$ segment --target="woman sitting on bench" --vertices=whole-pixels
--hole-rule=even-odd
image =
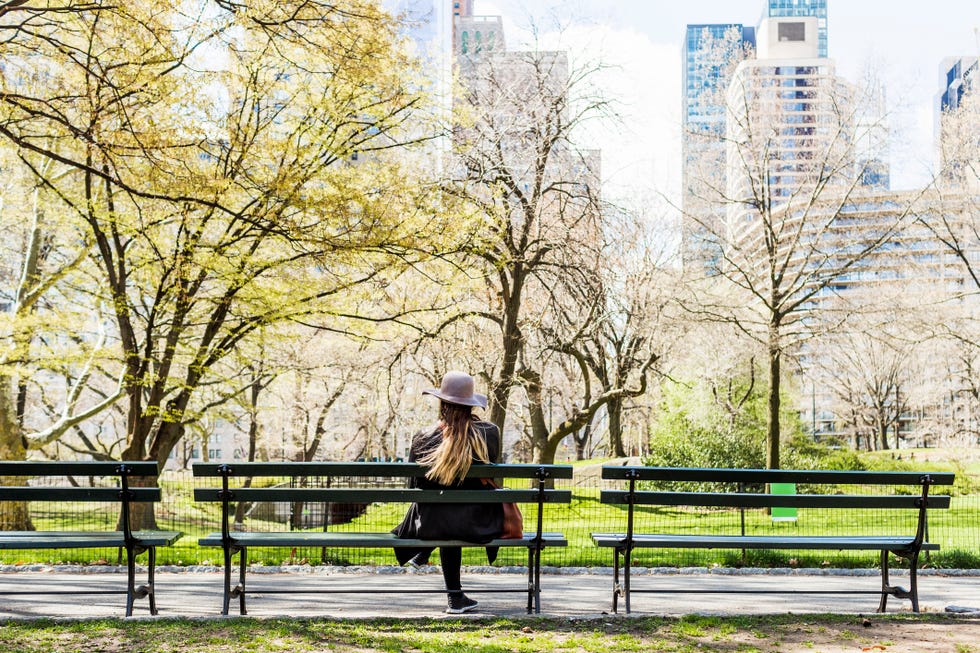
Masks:
[[[424,477],[413,479],[413,488],[445,490],[450,489],[489,490],[493,488],[477,478],[465,478],[471,464],[496,462],[500,446],[500,432],[494,424],[480,420],[472,414],[472,407],[487,408],[486,395],[474,393],[474,377],[462,372],[450,371],[442,379],[441,387],[422,391],[440,399],[439,420],[435,426],[414,435],[408,459],[430,467]],[[424,504],[412,504],[400,525],[393,530],[397,537],[439,540],[461,540],[469,542],[489,542],[501,535],[503,528],[503,509],[499,503],[466,504],[460,503]],[[461,547],[445,546],[439,548],[442,572],[448,594],[448,614],[461,614],[475,609],[479,603],[464,594],[460,583]],[[433,548],[394,548],[399,564],[425,564]],[[496,556],[497,548],[487,548],[488,559],[491,564]]]

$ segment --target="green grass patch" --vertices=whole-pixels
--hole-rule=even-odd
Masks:
[[[553,618],[391,619],[350,620],[281,618],[257,620],[237,618],[206,620],[181,619],[6,622],[0,632],[0,648],[11,653],[49,653],[99,651],[211,653],[259,651],[301,653],[332,651],[442,653],[487,653],[557,651],[579,651],[605,653],[625,651],[704,652],[739,652],[820,649],[892,647],[904,643],[939,645],[928,650],[948,650],[963,653],[978,653],[980,622],[937,615],[863,617],[851,615],[778,615],[731,617],[557,619]]]

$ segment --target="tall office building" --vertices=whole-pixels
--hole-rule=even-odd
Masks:
[[[682,119],[685,129],[714,133],[720,135],[724,133],[724,105],[718,96],[719,87],[728,83],[723,78],[726,65],[741,54],[737,50],[755,45],[755,28],[733,23],[718,24],[696,24],[687,26],[683,50],[683,68],[682,72],[683,104]]]
[[[506,50],[504,37],[502,17],[495,15],[475,15],[473,8],[473,0],[452,0],[452,16],[453,26],[452,33],[454,58],[459,62],[461,56],[479,54],[483,52],[502,52]]]
[[[764,18],[759,28],[757,58],[744,61],[737,67],[728,90],[726,126],[727,160],[727,192],[730,228],[739,229],[751,220],[761,192],[769,203],[787,202],[794,194],[825,180],[826,170],[836,168],[843,155],[830,151],[832,146],[847,147],[853,137],[844,121],[849,116],[842,114],[839,100],[846,96],[836,75],[833,61],[818,56],[818,19],[809,16],[798,18]],[[758,187],[765,178],[766,188]]]
[[[473,16],[473,0],[450,0],[452,3],[452,13],[453,17],[466,16]]]
[[[712,274],[718,263],[719,245],[716,238],[717,226],[724,217],[712,205],[710,187],[724,188],[724,180],[717,177],[724,174],[725,93],[731,68],[750,53],[755,44],[755,28],[736,23],[687,25],[683,48],[682,94],[682,201],[684,216],[682,223],[682,259],[685,269]]]
[[[963,57],[948,57],[940,63],[940,89],[936,97],[936,140],[940,178],[947,187],[973,192],[980,192],[980,145],[978,118],[977,95],[980,91],[980,58],[973,56]],[[967,107],[967,99],[970,95],[973,102],[972,108]]]
[[[947,57],[940,63],[940,89],[936,99],[937,116],[943,112],[957,109],[960,105],[964,96],[971,87],[980,87],[980,61],[977,56],[968,57]]]
[[[539,131],[553,110],[560,108],[558,122],[565,123],[567,105],[563,98],[567,95],[571,74],[567,51],[523,51],[506,49],[502,16],[475,15],[471,2],[454,2],[454,61],[460,81],[467,91],[462,102],[472,105],[477,124],[455,130],[455,137],[461,142],[471,139],[492,138],[499,144],[502,158],[495,163],[505,166],[525,191],[537,182],[540,151],[527,146],[529,134]],[[541,218],[543,223],[568,217],[570,206],[581,204],[584,197],[599,197],[601,154],[598,150],[581,150],[561,141],[551,145],[545,177],[549,179],[575,179],[578,190],[549,193],[549,200]],[[572,211],[589,212],[594,207],[582,205]],[[580,194],[578,199],[566,200]]]
[[[827,4],[828,0],[768,0],[767,14],[768,18],[791,17],[813,17],[817,19],[817,34],[818,56],[824,58],[828,57]]]

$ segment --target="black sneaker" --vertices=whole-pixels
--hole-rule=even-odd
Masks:
[[[449,594],[449,606],[446,611],[447,614],[461,614],[469,612],[476,609],[479,604],[476,600],[471,599],[461,592]]]
[[[414,569],[418,569],[429,564],[429,560],[427,555],[417,554],[417,555],[408,560],[406,564]]]

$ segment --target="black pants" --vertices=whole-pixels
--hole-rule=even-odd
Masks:
[[[461,589],[461,547],[439,547],[441,567],[446,589],[452,591]],[[396,549],[401,564],[403,557],[406,562],[409,558],[413,558],[420,564],[427,563],[434,548],[408,548]]]
[[[456,590],[461,590],[461,547],[440,547],[440,558],[443,577],[447,590],[451,591]]]

